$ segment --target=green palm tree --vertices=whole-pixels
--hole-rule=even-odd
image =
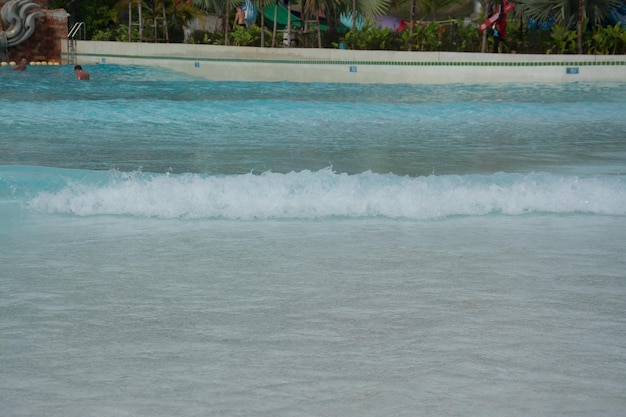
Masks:
[[[595,25],[601,24],[608,18],[610,11],[620,4],[622,0],[523,0],[518,3],[517,10],[523,12],[525,16],[535,19],[540,22],[544,22],[554,20],[556,24],[572,28],[580,21],[588,20],[590,24]]]
[[[598,25],[606,21],[611,10],[617,7],[621,2],[621,0],[523,0],[519,5],[518,12],[523,12],[525,16],[535,19],[540,22],[546,22],[552,20],[557,24],[567,28],[577,27],[577,45],[578,53],[582,54],[582,42],[583,22],[587,21],[594,26]]]
[[[124,10],[128,10],[129,19],[137,19],[141,18],[141,33],[144,28],[151,25],[153,39],[156,43],[159,37],[159,30],[161,30],[161,35],[165,40],[169,40],[169,30],[173,28],[181,30],[182,26],[193,17],[202,18],[202,14],[198,8],[181,0],[152,0],[149,4],[142,0],[118,0],[116,4],[111,8],[111,16],[112,20],[117,21]],[[129,23],[129,40],[132,40],[132,29]],[[143,38],[142,32],[139,38]]]
[[[377,15],[384,14],[388,9],[393,0],[300,0],[300,4],[304,13],[316,19],[320,11],[325,14],[330,32],[336,31],[342,13],[353,14],[354,17],[358,14],[371,18]],[[227,22],[229,14],[232,8],[241,3],[241,0],[191,0],[194,5],[204,10],[214,10],[217,14],[225,19],[225,29],[227,34],[228,23]],[[263,21],[263,7],[274,0],[252,0],[258,8]],[[318,30],[321,26],[317,24]]]

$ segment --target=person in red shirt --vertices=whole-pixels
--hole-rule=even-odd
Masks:
[[[511,53],[515,53],[508,41],[506,39],[506,28],[507,24],[506,15],[503,11],[504,9],[504,4],[501,4],[499,17],[494,24],[493,29],[494,43],[494,47],[493,52],[496,53],[498,52],[499,44],[502,43],[508,48]]]

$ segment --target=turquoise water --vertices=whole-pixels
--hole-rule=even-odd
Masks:
[[[23,74],[0,68],[0,403],[5,416],[154,416],[189,415],[257,416],[574,415],[617,416],[626,408],[626,261],[623,255],[626,244],[626,83],[542,85],[440,85],[434,86],[208,82],[157,68],[90,66],[91,82],[76,82],[70,67],[30,67]]]

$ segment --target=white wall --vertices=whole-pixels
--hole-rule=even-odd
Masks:
[[[457,83],[531,82],[626,82],[626,56],[496,54],[435,52],[360,51],[331,49],[231,47],[210,45],[137,43],[77,41],[76,62],[85,65],[96,64],[146,65],[164,67],[212,80],[323,82],[358,83],[397,83],[420,84]],[[63,45],[63,57],[67,59],[67,46]]]

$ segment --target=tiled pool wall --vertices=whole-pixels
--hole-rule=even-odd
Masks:
[[[267,81],[420,84],[455,83],[534,82],[626,82],[626,55],[536,55],[477,53],[364,51],[329,49],[233,47],[209,45],[134,43],[77,41],[75,63],[86,65],[95,64],[148,65],[168,68],[211,80],[222,81]],[[69,62],[67,46],[63,44],[63,60]]]

